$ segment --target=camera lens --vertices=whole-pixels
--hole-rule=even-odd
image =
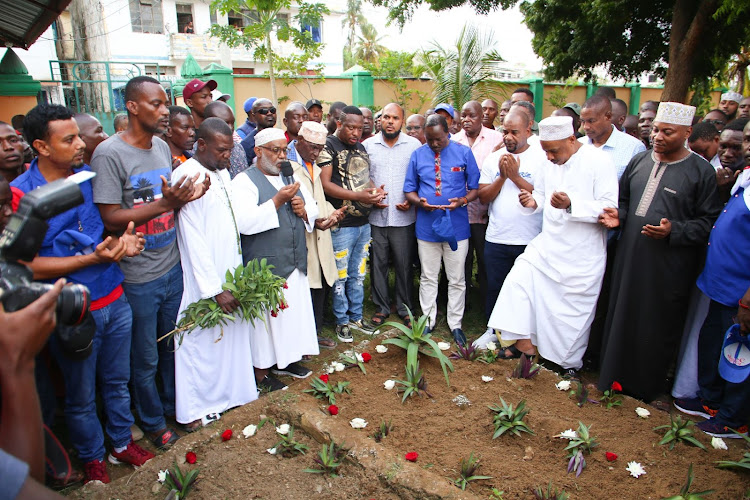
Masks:
[[[82,322],[88,312],[90,305],[90,297],[89,290],[85,286],[77,284],[70,284],[63,287],[62,291],[58,298],[56,311],[58,323],[68,325],[76,325]]]

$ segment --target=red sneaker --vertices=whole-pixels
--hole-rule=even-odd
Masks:
[[[132,465],[137,468],[145,464],[149,460],[155,457],[154,454],[140,447],[131,440],[126,449],[119,453],[113,450],[110,454],[108,459],[110,463],[117,465],[124,463]]]
[[[93,460],[84,464],[84,484],[94,481],[99,481],[102,483],[106,484],[110,483],[110,478],[108,475],[106,468],[106,463],[102,460]]]

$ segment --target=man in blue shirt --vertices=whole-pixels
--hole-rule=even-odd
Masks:
[[[61,369],[66,386],[65,411],[70,437],[84,466],[85,482],[97,480],[108,484],[109,478],[104,461],[105,446],[101,423],[96,413],[96,389],[98,385],[103,400],[106,417],[106,430],[113,447],[109,460],[113,464],[128,463],[138,467],[155,456],[133,442],[130,428],[134,421],[130,408],[128,382],[130,378],[131,308],[121,286],[124,277],[117,264],[122,258],[139,255],[146,243],[141,234],[134,234],[132,221],[123,235],[102,237],[105,230],[99,211],[93,201],[91,182],[87,181],[80,185],[84,200],[82,204],[48,220],[49,226],[40,252],[29,265],[36,279],[49,280],[61,277],[88,287],[91,293],[91,312],[96,328],[90,355],[82,359],[70,355],[53,335],[50,340],[51,350]],[[27,140],[38,153],[29,170],[14,180],[11,185],[26,193],[57,179],[64,179],[74,173],[91,170],[83,161],[85,145],[71,111],[62,106],[44,104],[33,109],[26,115],[24,130]]]
[[[408,201],[417,207],[416,234],[422,271],[420,282],[419,298],[422,311],[429,316],[429,330],[435,327],[437,304],[438,279],[441,261],[445,268],[449,283],[447,314],[448,325],[457,343],[464,346],[466,338],[461,328],[465,302],[465,288],[464,265],[468,249],[468,240],[470,233],[467,204],[477,198],[479,171],[471,148],[449,140],[449,128],[446,119],[438,113],[429,117],[425,125],[425,134],[427,142],[413,153],[408,167],[403,189]]]
[[[675,399],[674,406],[684,413],[708,419],[697,424],[698,428],[707,434],[715,437],[740,438],[732,429],[747,435],[750,415],[750,379],[737,383],[725,381],[718,372],[718,362],[721,357],[725,333],[736,322],[740,324],[741,334],[746,336],[750,331],[750,268],[747,264],[750,254],[750,167],[745,167],[731,191],[731,196],[711,231],[704,270],[697,280],[697,286],[710,300],[709,310],[700,332],[698,340],[698,398]],[[743,134],[743,147],[746,164],[750,164],[750,124],[745,126]]]

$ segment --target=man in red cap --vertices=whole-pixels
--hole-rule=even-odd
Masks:
[[[194,79],[185,85],[183,92],[183,98],[186,105],[191,111],[195,124],[196,129],[200,126],[204,119],[204,109],[213,100],[211,92],[217,88],[217,82],[213,80],[205,82],[198,79]]]

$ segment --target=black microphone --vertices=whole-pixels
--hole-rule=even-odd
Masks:
[[[288,161],[282,161],[280,164],[281,169],[280,171],[284,185],[289,185],[294,184],[295,181],[293,176],[294,172],[291,163]]]

